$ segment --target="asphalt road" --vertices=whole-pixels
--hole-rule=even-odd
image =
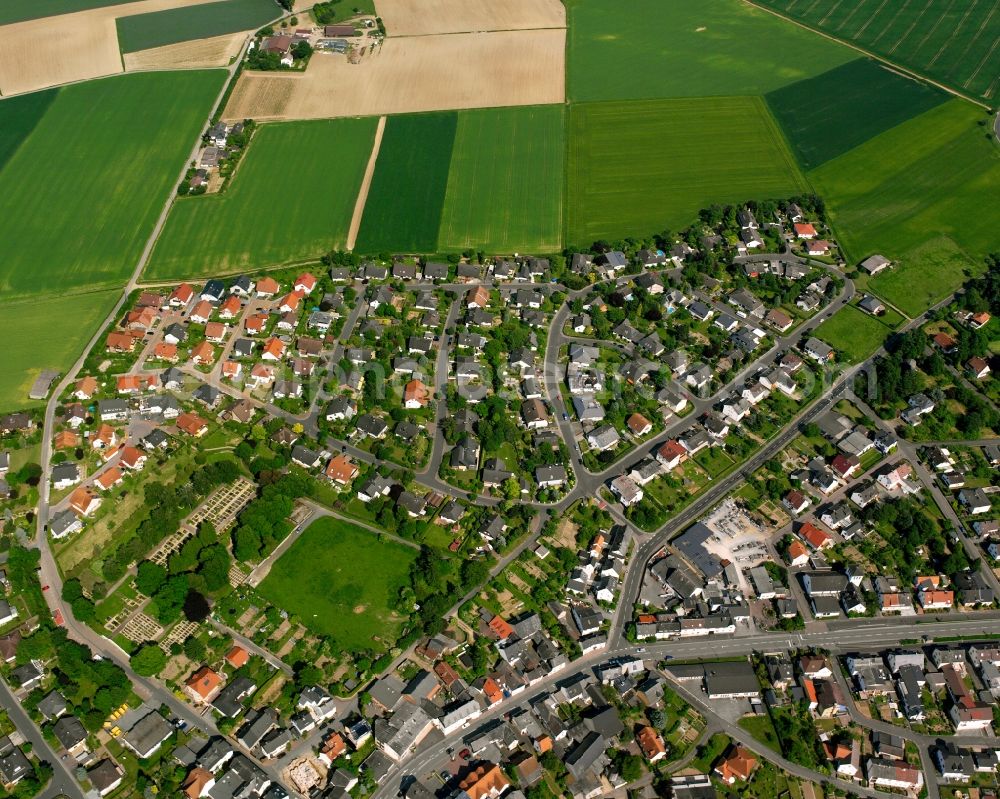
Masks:
[[[44,738],[38,728],[23,709],[6,683],[0,680],[0,705],[6,710],[11,721],[24,738],[32,743],[33,755],[42,761],[46,761],[52,766],[53,776],[49,783],[35,799],[48,799],[61,795],[65,795],[74,799],[83,799],[84,795],[74,776],[75,761],[62,761]]]
[[[595,496],[607,479],[629,468],[669,436],[676,436],[756,369],[774,362],[777,356],[850,301],[854,294],[854,285],[848,279],[841,294],[819,314],[785,337],[777,337],[773,346],[747,366],[728,385],[710,396],[692,398],[695,412],[619,462],[598,473],[587,472],[577,451],[572,423],[563,420],[559,384],[561,376],[557,358],[559,347],[574,340],[562,334],[569,304],[560,307],[551,326],[546,352],[543,383],[555,415],[556,425],[571,454],[577,484],[563,499],[554,503],[529,503],[539,509],[562,510],[577,499]],[[588,655],[571,665],[576,672],[590,667],[610,655],[636,653],[643,647],[623,644],[623,628],[635,602],[648,559],[671,537],[686,527],[797,435],[797,426],[826,410],[859,367],[850,370],[737,470],[713,484],[687,508],[649,536],[631,561],[613,622],[608,651]],[[159,684],[134,673],[124,652],[118,646],[77,621],[60,599],[62,580],[45,535],[48,513],[49,483],[42,481],[36,540],[41,551],[41,580],[53,587],[45,595],[52,611],[61,611],[68,634],[122,666],[143,698],[154,704],[166,704],[175,715],[210,735],[218,732],[210,716],[201,716]],[[762,646],[803,645],[808,642],[827,648],[896,642],[910,632],[895,621],[890,625],[867,624],[830,633],[808,633],[795,636],[766,634],[745,638],[712,640],[712,654],[743,653]],[[470,495],[437,478],[445,447],[441,436],[437,434],[428,464],[414,478],[427,488],[467,498],[481,505],[496,505],[497,498]],[[42,471],[48,472],[51,461],[51,437],[58,398],[84,362],[82,355],[54,392],[46,408],[41,452]],[[443,400],[450,369],[450,338],[439,346],[434,384],[438,400],[435,428],[443,421],[448,410]],[[169,209],[168,202],[119,303],[107,321],[116,318],[129,292],[138,286],[138,278]],[[706,641],[645,646],[649,653],[704,656]],[[360,297],[328,361],[332,368],[367,304]],[[318,397],[308,415],[292,416],[270,404],[260,403],[268,412],[305,425],[307,432],[315,433]],[[941,623],[934,631],[957,630],[1000,629],[993,620]],[[537,538],[542,518],[515,551],[495,565],[494,574]],[[382,463],[369,454],[341,441],[328,442],[365,463]],[[230,395],[243,395],[215,378],[194,372],[195,376]],[[407,767],[417,770],[444,750],[419,754]],[[453,300],[449,308],[446,329],[452,326],[460,309],[461,300]],[[520,699],[539,694],[557,680],[552,675]],[[461,297],[468,287],[461,284],[434,287],[451,291]],[[591,287],[577,292],[568,292],[569,301],[595,290]],[[277,770],[272,766],[261,766],[277,780]],[[619,508],[610,507],[613,516],[623,521]],[[97,334],[88,345],[88,350],[98,342]],[[745,733],[733,731],[738,740]]]
[[[467,728],[436,739],[433,743],[419,749],[392,770],[374,795],[375,799],[387,799],[394,796],[403,778],[440,770],[450,758],[448,749],[462,748],[483,725],[518,708],[528,707],[536,699],[576,675],[590,671],[596,666],[615,657],[636,657],[652,663],[668,658],[676,660],[718,658],[799,648],[814,647],[837,653],[880,649],[931,632],[937,637],[981,635],[984,630],[991,634],[1000,633],[1000,620],[961,619],[956,621],[946,616],[939,622],[900,624],[898,620],[860,620],[856,629],[795,633],[774,632],[740,637],[713,637],[649,644],[610,644],[607,650],[591,653],[573,662],[568,669],[549,675],[536,685],[489,710]],[[771,749],[750,736],[746,731],[716,713],[710,700],[703,693],[691,691],[675,681],[671,686],[722,730],[754,751],[800,777],[816,782],[830,782],[830,776],[811,771],[781,758]],[[891,795],[840,781],[839,786],[867,796],[885,797]],[[983,742],[979,736],[956,736],[955,742],[971,744]],[[908,729],[895,727],[896,734],[909,734]]]

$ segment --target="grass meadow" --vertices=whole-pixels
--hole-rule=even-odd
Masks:
[[[780,87],[825,71],[857,57],[850,49],[778,19],[773,15],[737,0],[634,0],[626,5],[616,0],[568,0],[567,92],[569,101],[581,101],[763,94]],[[628,125],[627,114],[620,123]]]
[[[120,290],[101,291],[68,295],[56,292],[43,298],[4,302],[0,314],[0,340],[4,341],[4,367],[0,372],[0,412],[6,412],[36,404],[28,400],[28,392],[35,378],[43,369],[54,369],[64,373],[82,352],[83,348],[120,296]]]
[[[565,110],[562,105],[461,111],[459,114],[441,221],[438,250],[484,249],[493,252],[553,252],[562,249],[562,223],[565,147]]]
[[[0,219],[0,299],[68,293],[105,286],[119,287],[134,267],[157,218],[222,85],[223,70],[144,73],[120,76],[63,87],[0,172],[0,192],[9,201]]]
[[[366,650],[385,651],[392,645],[403,620],[392,608],[399,589],[408,584],[409,569],[417,554],[416,550],[393,541],[378,541],[373,533],[356,525],[325,516],[313,522],[273,566],[259,587],[260,593],[277,607],[287,610],[315,633],[331,637],[339,647],[356,652]]]
[[[815,330],[816,337],[827,343],[837,351],[838,359],[844,362],[857,363],[865,359],[880,346],[887,336],[891,333],[891,329],[876,318],[849,304],[838,311]]]
[[[905,77],[870,59],[861,58],[814,77],[805,79],[773,91],[766,96],[768,106],[783,129],[803,169],[815,168],[867,141],[877,135],[946,101],[949,97],[941,90]]]
[[[124,4],[133,0],[4,0],[0,5],[0,25],[4,25],[27,20],[60,15],[102,7]]]
[[[712,204],[791,196],[808,188],[763,100],[758,97],[732,97],[612,103],[590,103],[571,106],[568,125],[569,149],[567,172],[567,245],[582,246],[602,238],[618,239],[627,236],[657,233],[667,228],[676,230],[694,221],[698,211]]]
[[[118,18],[116,22],[120,49],[124,54],[190,40],[207,38],[247,30],[255,30],[281,15],[282,9],[272,0],[222,0],[199,5],[182,7]]]
[[[316,257],[331,249],[344,247],[362,177],[371,151],[377,123],[375,118],[266,123],[258,129],[227,190],[219,194],[178,198],[152,254],[145,278],[166,279],[216,274]]]
[[[917,316],[958,289],[971,273],[983,271],[948,237],[937,237],[929,240],[910,251],[891,268],[870,279],[867,284],[871,291],[890,302],[912,318]]]
[[[828,212],[850,262],[857,262],[876,252],[901,262],[920,255],[927,242],[945,237],[953,241],[952,253],[969,268],[977,269],[982,257],[997,245],[996,187],[1000,184],[1000,152],[988,129],[978,126],[983,111],[961,100],[953,99],[880,135],[808,173],[817,193],[825,199]],[[968,254],[963,260],[958,252]]]
[[[836,38],[855,44],[892,62],[970,95],[992,103],[1000,90],[1000,0],[929,0],[911,3],[888,3],[881,0],[809,0],[756,0],[760,4]]]
[[[356,251],[370,253],[390,251],[424,253],[436,251],[458,117],[457,112],[441,112],[388,117],[356,244]]]

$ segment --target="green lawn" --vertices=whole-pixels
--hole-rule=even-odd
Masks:
[[[34,380],[43,369],[54,369],[64,373],[82,352],[87,342],[121,294],[118,290],[68,295],[57,293],[43,299],[4,302],[0,320],[0,340],[4,341],[4,367],[0,372],[0,413],[42,403],[28,401],[28,392]]]
[[[756,0],[761,4],[837,38],[855,44],[888,60],[966,93],[990,102],[996,99],[1000,83],[1000,0],[924,0],[920,2],[886,2],[882,0],[808,0]]]
[[[436,251],[458,117],[456,111],[388,117],[355,249],[359,252],[372,254],[387,251],[431,253]]]
[[[567,90],[570,101],[702,96],[757,95],[822,72],[857,57],[853,51],[737,0],[634,0],[626,5],[617,0],[568,0]],[[621,127],[629,124],[627,114],[620,121]]]
[[[777,752],[781,752],[780,743],[775,732],[769,716],[767,714],[758,716],[753,715],[740,718],[738,722],[739,726],[748,732],[756,739]]]
[[[392,609],[399,589],[407,584],[410,565],[417,555],[416,550],[392,541],[378,541],[373,533],[356,525],[326,516],[313,522],[273,567],[259,587],[260,593],[277,607],[297,616],[303,624],[319,634],[330,636],[338,647],[357,652],[370,649],[380,651],[390,648],[403,621]]]
[[[694,459],[708,474],[713,479],[719,476],[733,465],[733,459],[722,450],[717,448],[712,447],[699,452]]]
[[[115,5],[120,5],[133,0],[4,0],[0,5],[0,25],[4,25],[25,20],[62,15],[74,12]]]
[[[877,319],[853,306],[845,306],[817,328],[815,332],[816,337],[834,347],[840,360],[852,363],[860,362],[877,349],[891,332],[889,328]]]
[[[6,164],[39,123],[58,94],[58,90],[51,89],[7,98],[0,105],[0,170]]]
[[[371,151],[377,119],[359,118],[264,124],[257,130],[228,190],[218,195],[179,198],[155,247],[145,274],[147,280],[192,277],[307,259],[344,246],[358,192]]]
[[[817,76],[794,83],[771,92],[766,97],[769,106],[784,131],[803,169],[814,168],[848,151],[881,133],[944,102],[949,97],[943,91],[904,77],[871,59],[860,58]]]
[[[285,12],[273,0],[221,0],[221,1],[123,17],[116,19],[120,51],[128,53],[190,40],[207,38],[247,30],[256,30]]]
[[[0,172],[0,191],[8,202],[0,218],[0,299],[77,291],[112,285],[119,287],[133,269],[156,220],[205,121],[222,84],[224,71],[155,72],[119,76],[68,86],[60,90],[40,120]]]
[[[726,735],[722,733],[714,733],[711,738],[699,747],[697,756],[691,763],[691,767],[702,773],[708,773],[713,765],[724,753],[728,748],[731,743],[731,739]]]
[[[763,100],[756,97],[729,97],[612,103],[590,103],[571,106],[569,120],[567,244],[581,247],[601,238],[617,239],[632,235],[649,235],[667,228],[677,230],[693,222],[699,210],[715,203],[736,203],[744,200],[787,197],[808,188]]]
[[[438,248],[444,250],[484,249],[489,252],[553,252],[561,250],[565,146],[565,110],[563,106],[539,106],[535,107],[470,110],[459,113],[442,215]]]
[[[839,240],[850,262],[858,262],[876,251],[894,260],[903,259],[931,240],[947,237],[969,256],[966,266],[975,269],[982,257],[997,245],[996,233],[1000,219],[997,209],[997,187],[1000,183],[1000,150],[987,129],[976,125],[984,117],[980,109],[955,98],[872,139],[808,173],[817,193],[823,197]]]
[[[868,285],[871,291],[886,299],[911,317],[919,316],[922,312],[957,290],[967,278],[967,270],[979,271],[964,252],[948,237],[937,237],[919,245],[901,257],[896,265],[869,280]]]

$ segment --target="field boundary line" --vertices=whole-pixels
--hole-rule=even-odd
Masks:
[[[387,115],[382,115],[377,123],[371,152],[357,196],[345,245],[346,251],[353,251],[361,223],[373,177],[387,119]]]
[[[490,28],[482,30],[452,31],[443,31],[427,33],[422,33],[387,35],[386,38],[403,39],[409,39],[444,36],[496,33],[514,33],[536,31],[546,31],[557,30],[568,31],[568,25],[560,26],[542,26],[526,28]]]
[[[790,141],[781,125],[776,118],[765,96],[754,96],[752,99],[757,106],[766,125],[771,131],[775,146],[783,155],[787,163],[790,173],[799,177],[803,188],[815,194],[815,189],[807,174],[795,153]]]
[[[936,87],[947,93],[990,111],[990,106],[981,100],[970,96],[959,90],[931,78],[913,69],[900,65],[889,59],[868,50],[855,43],[845,40],[826,32],[817,29],[803,22],[786,16],[775,10],[759,4],[751,0],[742,0],[748,5],[772,15],[787,22],[849,48],[869,58],[889,66],[904,75]]]

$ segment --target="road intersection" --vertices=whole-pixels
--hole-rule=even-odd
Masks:
[[[780,356],[855,297],[855,287],[849,278],[826,308],[788,334],[774,338],[773,345],[713,393],[696,397],[685,390],[694,412],[674,422],[641,447],[599,472],[588,471],[578,450],[575,423],[562,413],[560,349],[579,339],[564,333],[571,302],[596,290],[595,286],[568,292],[551,321],[543,364],[543,387],[575,475],[575,485],[557,502],[526,502],[540,511],[525,538],[490,570],[491,579],[538,538],[546,514],[559,514],[579,499],[596,497],[611,477],[628,470],[666,440],[680,435],[753,373],[775,365]],[[675,642],[642,646],[626,642],[625,631],[638,596],[648,561],[670,540],[706,512],[795,438],[801,425],[813,420],[850,392],[854,377],[870,364],[870,360],[836,374],[808,404],[793,419],[736,468],[707,487],[691,503],[656,530],[640,536],[641,546],[632,556],[609,632],[607,649],[578,658],[567,672],[552,676],[517,698],[518,705],[551,688],[558,680],[589,669],[609,657],[632,655],[645,658],[705,656],[706,642]],[[47,540],[48,482],[42,482],[36,541],[41,553],[41,579],[53,588],[45,595],[53,614],[60,613],[69,635],[122,666],[143,698],[154,704],[166,704],[174,714],[207,734],[219,733],[211,717],[199,714],[157,682],[139,676],[130,668],[128,656],[113,642],[76,620],[60,596],[62,579]],[[711,641],[711,655],[722,656],[776,648],[819,646],[833,650],[894,644],[913,635],[906,623],[878,624],[862,619],[855,625],[799,634],[767,633]],[[437,398],[431,451],[427,464],[413,473],[414,481],[425,488],[463,498],[479,505],[495,506],[500,499],[461,490],[438,477],[446,450],[442,427],[448,412],[446,394],[450,371],[449,344],[467,284],[415,284],[407,287],[444,290],[451,299],[436,359],[434,387]],[[744,730],[715,717],[707,698],[692,695],[680,686],[677,690],[732,736],[797,775],[814,780],[826,778],[783,760],[748,736]],[[378,795],[389,796],[404,773],[415,773],[437,760],[460,736],[456,734],[418,752],[393,771]],[[960,635],[1000,632],[1000,623],[994,615],[978,614],[975,619],[956,621],[946,619],[934,627],[936,633]],[[322,391],[315,391],[308,414],[293,415],[273,405],[250,398],[267,413],[302,425],[307,434],[317,437]],[[55,391],[47,407],[43,429],[42,466],[46,474],[51,462],[51,440],[58,398],[82,365],[83,357]],[[367,302],[359,296],[326,363],[331,372],[335,369],[356,326],[367,310]],[[347,441],[326,440],[327,447],[344,452],[361,462],[398,469],[400,465],[379,459]],[[231,396],[246,399],[248,395],[214,377],[191,370],[187,373]],[[618,522],[629,524],[616,505],[608,510]],[[885,795],[853,785],[849,789],[870,796]],[[257,763],[280,782],[276,766]],[[139,288],[136,271],[129,288]],[[499,712],[491,711],[481,718],[484,722]],[[920,323],[923,318],[912,320],[904,330]],[[445,616],[456,615],[460,601]],[[504,702],[504,713],[515,703]],[[288,669],[279,660],[274,667]],[[630,351],[620,343],[613,348]]]

